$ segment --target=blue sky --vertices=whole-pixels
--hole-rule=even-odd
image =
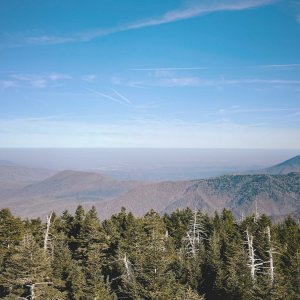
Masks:
[[[158,0],[147,1],[135,0],[113,0],[89,1],[53,0],[37,1],[5,0],[0,2],[0,147],[117,147],[252,148],[273,148],[300,149],[300,1],[246,0],[210,1]]]

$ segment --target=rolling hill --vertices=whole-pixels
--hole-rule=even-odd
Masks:
[[[90,203],[94,204],[105,199],[111,199],[136,187],[139,183],[135,181],[118,181],[100,174],[91,172],[71,171],[68,170],[60,172],[41,181],[33,183],[9,192],[4,197],[0,198],[0,203],[2,207],[9,207],[17,213],[23,216],[44,216],[49,210],[53,209],[59,212],[65,209],[71,209],[75,207],[80,203],[84,203],[87,205]]]
[[[31,217],[44,216],[52,209],[59,213],[66,209],[74,210],[78,204],[82,204],[88,208],[95,204],[101,218],[108,217],[112,214],[117,212],[123,207],[139,216],[152,209],[162,213],[169,213],[177,209],[186,207],[199,208],[209,213],[226,208],[232,209],[237,216],[241,214],[250,214],[254,212],[255,203],[258,203],[259,211],[278,218],[288,214],[300,215],[300,172],[291,172],[298,169],[300,156],[298,156],[268,169],[257,171],[257,174],[227,175],[206,179],[156,182],[152,183],[124,180],[117,180],[98,173],[77,171],[63,171],[53,175],[50,171],[35,169],[26,169],[16,166],[0,166],[0,207],[10,207],[14,213],[24,217]]]
[[[31,168],[15,165],[12,163],[4,161],[0,161],[0,199],[5,197],[13,193],[14,193],[28,185],[38,182],[47,178],[51,176],[56,172],[50,170],[34,168]]]
[[[130,191],[111,201],[106,201],[102,203],[96,204],[96,206],[103,217],[107,217],[113,212],[119,211],[121,207],[125,207],[137,215],[141,215],[152,208],[161,213],[169,213],[179,208],[191,207],[192,208],[199,208],[209,213],[213,213],[216,210],[220,211],[224,208],[231,208],[236,215],[247,214],[252,214],[255,210],[255,203],[257,201],[260,213],[265,213],[273,216],[284,215],[296,212],[300,207],[300,173],[292,173],[285,175],[228,175],[209,179],[175,182],[165,182],[146,185]]]
[[[136,186],[138,182],[132,181],[119,181],[102,175],[97,173],[66,170],[58,173],[42,181],[27,186],[14,197],[36,197],[59,198],[73,198],[89,200],[93,199],[100,200],[104,198],[109,198],[114,197]]]

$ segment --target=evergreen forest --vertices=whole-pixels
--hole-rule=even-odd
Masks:
[[[95,207],[86,212],[82,206],[78,206],[74,214],[65,211],[59,216],[52,212],[48,215],[47,220],[35,219],[21,219],[13,215],[8,208],[0,210],[0,299],[107,300],[122,299],[143,300],[196,300],[279,299],[292,300],[300,299],[300,222],[288,216],[284,221],[275,223],[265,215],[253,215],[237,220],[229,209],[212,215],[190,209],[178,210],[169,215],[161,215],[152,210],[142,217],[137,217],[123,209],[109,219],[99,220]]]

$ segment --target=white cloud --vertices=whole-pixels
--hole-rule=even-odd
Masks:
[[[162,85],[173,87],[171,86],[186,87],[190,87],[203,85],[207,85],[209,83],[197,77],[175,77],[173,78],[164,79],[161,81]]]
[[[93,74],[90,74],[82,76],[82,80],[88,82],[93,82],[97,79],[97,75]]]
[[[131,104],[131,101],[125,96],[119,92],[112,88],[111,90],[121,99],[126,102],[126,103]]]
[[[160,68],[142,68],[130,69],[133,71],[149,71],[162,72],[179,71],[196,70],[203,70],[210,69],[207,67],[162,67]]]
[[[57,73],[52,73],[44,76],[46,77],[44,78],[51,80],[51,81],[55,81],[64,80],[71,79],[71,76],[69,75]]]
[[[290,108],[240,108],[236,106],[233,107],[224,109],[217,110],[219,111],[217,113],[221,115],[231,114],[250,113],[257,113],[280,112],[280,113],[285,112],[296,112],[300,109],[298,107]]]
[[[118,76],[113,76],[111,79],[111,83],[114,85],[118,85],[122,84],[123,80],[124,79]]]
[[[43,35],[43,36],[30,37],[26,39],[26,43],[31,44],[58,44],[72,42],[86,42],[102,36],[113,34],[119,32],[133,30],[148,27],[158,26],[163,24],[176,22],[182,20],[198,17],[202,15],[223,11],[238,11],[245,10],[272,4],[275,0],[247,0],[239,1],[241,0],[213,1],[212,0],[206,4],[199,4],[182,9],[174,10],[167,12],[160,17],[143,20],[132,23],[106,29],[98,29],[80,32],[68,37]]]
[[[0,87],[4,88],[8,88],[17,87],[18,85],[17,81],[13,80],[0,80]]]
[[[300,64],[271,64],[267,65],[258,65],[258,67],[267,68],[276,68],[274,69],[279,68],[299,68],[300,66]]]
[[[143,86],[172,87],[188,87],[207,86],[211,86],[215,87],[229,85],[251,85],[251,84],[255,85],[259,84],[260,85],[291,85],[295,86],[296,85],[300,85],[300,80],[271,79],[252,78],[244,79],[227,79],[223,78],[219,79],[206,79],[195,76],[183,77],[169,77],[161,76],[161,78],[154,80],[151,79],[138,82],[132,82],[128,85],[134,87],[139,86]]]
[[[205,14],[222,11],[236,11],[249,9],[266,5],[273,3],[273,0],[245,0],[241,1],[212,1],[208,2],[209,4],[204,5],[202,4],[189,7],[185,9],[175,10],[167,12],[163,16],[156,18],[148,20],[137,22],[131,25],[127,26],[128,29],[133,29],[164,24],[192,18],[200,16]]]
[[[56,36],[37,36],[35,37],[30,37],[26,38],[26,42],[29,44],[42,44],[40,45],[47,44],[59,44],[64,43],[73,42],[76,40],[73,38],[67,38]],[[18,44],[17,46],[19,46]]]
[[[14,73],[16,74],[11,74],[9,77],[14,79],[10,82],[14,82],[16,84],[13,86],[24,86],[29,85],[30,87],[39,88],[44,88],[48,86],[49,84],[54,83],[61,82],[65,80],[71,79],[71,76],[64,74],[57,73],[41,74],[36,74],[18,73]]]
[[[107,94],[105,94],[96,90],[89,88],[87,88],[85,87],[86,90],[91,92],[96,95],[100,96],[102,98],[109,99],[109,100],[119,104],[126,105],[128,105],[130,103],[128,99],[123,96],[121,97],[119,93],[116,93],[116,91],[112,89],[112,91],[118,96],[116,97],[112,96]]]
[[[187,71],[208,70],[220,70],[227,69],[225,70],[238,69],[253,69],[257,68],[262,69],[260,68],[273,69],[288,69],[299,68],[300,64],[262,64],[260,65],[239,65],[231,67],[210,67],[206,66],[198,67],[165,67],[143,68],[134,68],[130,70],[133,71],[148,71],[155,72],[159,75],[159,72],[168,72],[183,71]]]

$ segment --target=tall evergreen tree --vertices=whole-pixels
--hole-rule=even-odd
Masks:
[[[1,276],[1,282],[3,282],[3,286],[7,289],[7,294],[11,297],[22,297],[33,300],[34,299],[49,299],[49,295],[57,297],[56,299],[63,299],[61,294],[55,287],[52,281],[51,274],[51,268],[49,256],[44,252],[42,248],[38,245],[30,234],[26,234],[20,245],[16,247],[15,251],[5,263],[3,272]]]
[[[39,219],[22,221],[14,216],[7,210],[0,210],[0,297],[5,299],[102,300],[126,299],[131,300],[153,299],[164,300],[202,300],[204,294],[206,300],[244,299],[249,300],[293,300],[300,299],[300,225],[289,216],[281,223],[273,224],[266,215],[246,217],[243,221],[236,221],[231,211],[226,210],[211,217],[198,212],[196,218],[190,210],[176,211],[172,215],[161,218],[158,213],[151,211],[142,217],[135,217],[124,209],[101,224],[94,207],[86,213],[79,205],[74,216],[65,211],[60,218],[53,214],[50,223],[46,224]],[[254,259],[262,260],[263,264],[253,272]]]

